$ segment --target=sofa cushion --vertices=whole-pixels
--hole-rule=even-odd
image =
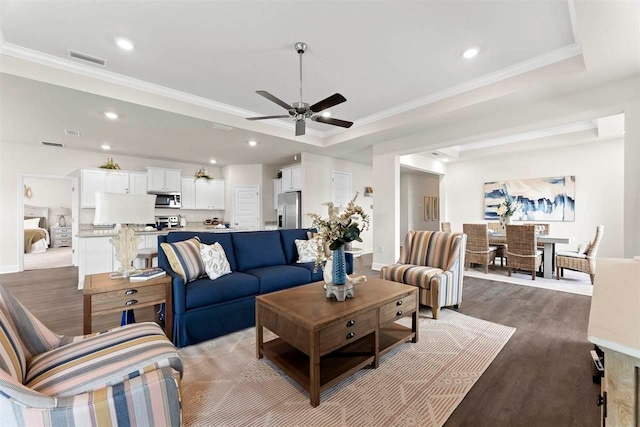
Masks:
[[[161,247],[165,253],[172,270],[176,273],[187,283],[198,278],[206,273],[200,254],[200,241],[197,236],[184,241],[172,243],[161,243]]]
[[[260,293],[262,294],[301,285],[306,284],[311,282],[311,273],[307,268],[290,265],[277,265],[273,266],[263,267],[244,271],[246,273],[255,276],[260,280]]]
[[[153,367],[157,369],[170,367],[182,373],[182,362],[176,349],[166,337],[162,329],[156,323],[146,322],[116,328],[54,349],[36,356],[29,361],[25,384],[29,388],[53,397],[72,396],[120,382],[126,377],[145,368]]]
[[[231,273],[231,269],[224,250],[220,244],[216,242],[212,245],[200,244],[200,253],[205,269],[207,275],[212,281],[224,275]]]
[[[4,371],[16,380],[22,383],[24,379],[24,375],[26,368],[26,359],[19,339],[12,327],[8,319],[0,308],[0,369]]]
[[[435,267],[421,266],[406,264],[393,264],[395,265],[384,266],[381,272],[381,278],[397,282],[415,286],[426,289],[430,289],[430,282],[432,277],[443,272],[443,270]]]
[[[292,263],[292,266],[301,267],[306,269],[310,271],[311,273],[311,282],[314,282],[324,280],[322,266],[318,266],[317,270],[314,273],[315,266],[315,262],[309,262],[305,263]]]
[[[186,232],[183,231],[179,232],[170,232],[166,237],[166,243],[172,243],[189,239],[197,236],[202,243],[209,245],[216,243],[220,243],[224,250],[232,271],[238,270],[237,266],[231,236],[232,232]]]
[[[252,295],[259,294],[259,280],[254,276],[239,272],[232,272],[213,281],[206,277],[194,281],[186,285],[186,306],[187,310],[211,305]]]
[[[282,230],[278,230],[282,244],[282,247],[284,251],[286,261],[285,262],[286,264],[295,263],[298,259],[298,253],[296,245],[294,240],[306,240],[310,238],[307,235],[308,229],[284,229]]]
[[[262,267],[286,264],[286,260],[279,233],[271,231],[262,231],[258,232],[239,232],[231,233],[232,237],[233,245],[239,272]]]

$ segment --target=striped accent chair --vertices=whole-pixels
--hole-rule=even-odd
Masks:
[[[86,336],[68,337],[58,335],[49,330],[6,290],[0,285],[0,425],[17,426],[166,426],[180,426],[182,421],[179,383],[182,373],[182,361],[176,349],[165,336],[161,328],[154,323],[133,324]]]
[[[434,231],[410,231],[405,238],[400,258],[396,264],[383,267],[380,273],[380,278],[419,287],[420,304],[432,307],[433,319],[438,319],[440,308],[451,306],[458,308],[462,301],[463,276],[467,236],[462,233],[450,233]]]

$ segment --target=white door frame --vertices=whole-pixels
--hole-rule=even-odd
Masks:
[[[78,246],[79,212],[79,196],[78,177],[71,176],[48,175],[24,173],[18,173],[18,180],[17,201],[18,225],[17,229],[18,237],[18,272],[24,271],[24,222],[19,219],[24,219],[24,177],[39,179],[50,179],[70,181],[72,188],[72,262],[74,266],[78,266],[78,255],[77,250]]]
[[[233,201],[232,199],[233,206],[233,221],[232,225],[234,226],[236,223],[237,208],[236,203],[236,191],[240,189],[254,191],[258,194],[257,198],[258,202],[257,212],[258,210],[258,229],[263,229],[262,218],[262,195],[259,185],[241,185],[239,186],[233,186]]]

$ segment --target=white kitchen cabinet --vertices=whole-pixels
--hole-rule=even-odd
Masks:
[[[177,193],[181,191],[181,170],[157,168],[147,168],[148,174],[148,192],[173,192]]]
[[[278,209],[278,194],[282,193],[282,180],[280,179],[274,179],[273,182],[273,209],[276,210]]]
[[[282,170],[282,177],[281,181],[282,187],[282,192],[295,191],[302,191],[302,170],[301,166],[294,166],[296,167],[284,168]]]
[[[78,239],[78,260],[79,284],[81,288],[84,282],[85,276],[91,274],[110,272],[114,271],[114,251],[113,246],[110,241],[110,236],[102,237],[87,237]]]
[[[148,176],[146,173],[140,172],[141,173],[129,172],[129,194],[135,194],[142,195],[147,194],[147,182]]]
[[[225,210],[225,194],[224,181],[220,180],[215,180],[197,179],[194,183],[194,178],[182,178],[182,209],[217,210]]]
[[[182,178],[181,183],[181,209],[196,209],[195,196],[195,185],[194,178]]]
[[[81,171],[81,208],[95,208],[95,192],[108,192],[125,194],[129,192],[129,173],[115,170],[92,170],[89,169]]]

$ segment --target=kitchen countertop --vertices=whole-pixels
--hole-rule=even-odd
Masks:
[[[185,227],[177,227],[167,228],[160,230],[153,229],[152,231],[146,231],[143,229],[137,229],[135,232],[136,235],[165,235],[172,231],[183,231],[206,232],[224,232],[247,231],[249,230],[234,228],[215,228],[214,226],[198,225],[188,225]],[[113,229],[81,229],[76,237],[82,238],[89,237],[108,237],[116,234]]]

